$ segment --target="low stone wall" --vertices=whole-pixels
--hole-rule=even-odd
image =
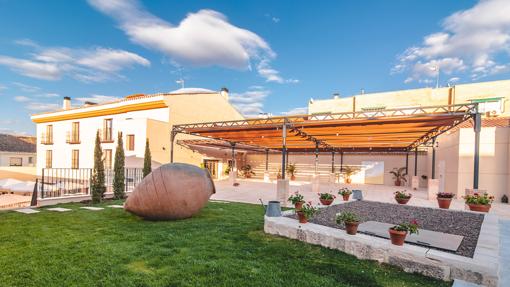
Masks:
[[[493,215],[486,215],[476,250],[474,258],[470,258],[414,245],[394,246],[389,240],[362,234],[349,235],[343,230],[310,223],[300,224],[297,220],[285,217],[265,217],[264,231],[269,234],[277,235],[341,251],[355,256],[360,259],[372,260],[393,265],[402,268],[405,272],[421,274],[446,281],[450,281],[454,279],[459,279],[477,284],[496,287],[498,283],[499,255],[499,244],[491,245],[493,240],[497,241],[499,237],[498,228],[498,218]]]

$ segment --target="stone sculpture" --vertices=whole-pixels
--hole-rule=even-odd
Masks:
[[[149,220],[160,220],[181,219],[191,217],[202,209],[207,203],[211,195],[215,193],[215,187],[208,170],[197,167],[193,165],[181,163],[172,163],[163,165],[154,170],[141,181],[127,199],[124,206],[125,210],[129,212]]]

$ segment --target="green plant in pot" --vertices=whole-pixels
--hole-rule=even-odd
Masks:
[[[412,196],[412,194],[411,193],[407,193],[404,189],[404,191],[397,191],[394,193],[395,197],[395,200],[400,204],[407,204],[411,198]]]
[[[311,202],[309,202],[304,204],[303,204],[300,210],[296,211],[297,215],[298,215],[299,223],[300,223],[304,224],[308,222],[308,220],[312,218],[312,217],[319,212],[318,208],[314,207]]]
[[[342,195],[344,201],[348,201],[350,196],[352,193],[353,192],[349,189],[345,187],[343,188],[341,188],[338,193],[340,195]]]
[[[352,181],[351,176],[355,174],[358,170],[358,169],[352,166],[346,165],[348,166],[343,167],[341,171],[345,180],[345,183],[350,184]]]
[[[290,178],[291,180],[295,180],[296,166],[294,162],[293,164],[289,164],[286,168],[286,172],[290,175]]]
[[[355,213],[346,211],[347,212],[337,213],[336,216],[336,223],[339,224],[344,224],[347,234],[351,235],[355,235],[357,232],[358,227],[360,220],[359,216]]]
[[[389,227],[389,231],[391,242],[392,244],[401,246],[404,244],[407,234],[413,234],[418,233],[419,223],[414,219],[409,222],[407,222],[401,223],[390,228]]]
[[[252,169],[251,165],[247,164],[241,167],[241,173],[244,178],[251,178],[253,174],[254,176],[255,174]]]
[[[439,208],[445,209],[449,209],[451,202],[454,196],[454,194],[452,193],[444,192],[440,192],[438,193],[437,194],[437,200]]]
[[[471,211],[485,212],[489,212],[491,205],[494,200],[494,196],[491,196],[486,193],[481,194],[479,193],[475,193],[472,195],[468,195],[464,196],[465,202],[469,207]]]
[[[406,184],[407,182],[407,174],[406,169],[405,167],[401,167],[399,168],[395,168],[391,171],[389,172],[393,177],[395,185],[396,186],[401,186]]]
[[[336,196],[331,193],[318,193],[321,204],[326,206],[331,205],[336,197]]]
[[[289,201],[294,205],[296,210],[300,210],[305,201],[303,195],[300,194],[299,191],[297,191],[289,197],[288,200]]]

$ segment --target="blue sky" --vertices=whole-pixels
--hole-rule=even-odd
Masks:
[[[226,86],[231,92],[232,101],[246,114],[302,112],[309,99],[329,98],[338,91],[343,97],[358,93],[362,88],[367,92],[435,86],[436,66],[440,69],[440,85],[492,80],[509,78],[510,24],[510,1],[498,0],[474,1],[397,1],[127,1],[50,1],[0,0],[0,132],[35,133],[35,127],[28,118],[30,114],[60,107],[62,96],[71,96],[75,105],[85,100],[104,101],[136,93],[150,93],[171,91],[179,88],[176,79],[185,78],[185,87],[198,87],[216,90]]]

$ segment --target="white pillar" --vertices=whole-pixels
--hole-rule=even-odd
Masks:
[[[315,193],[319,193],[320,191],[320,181],[319,174],[314,174],[312,178],[312,192]]]
[[[268,171],[265,171],[264,174],[264,182],[270,182],[270,175]]]
[[[280,201],[280,202],[282,206],[286,206],[287,204],[287,200],[289,196],[289,189],[290,191],[289,184],[289,180],[287,179],[278,179],[277,182],[277,198],[276,200]]]
[[[413,190],[417,190],[419,187],[419,177],[417,176],[412,176],[411,182],[411,186]]]
[[[432,200],[436,199],[436,196],[439,191],[439,179],[429,179],[428,182],[427,192],[428,196],[428,200]]]

